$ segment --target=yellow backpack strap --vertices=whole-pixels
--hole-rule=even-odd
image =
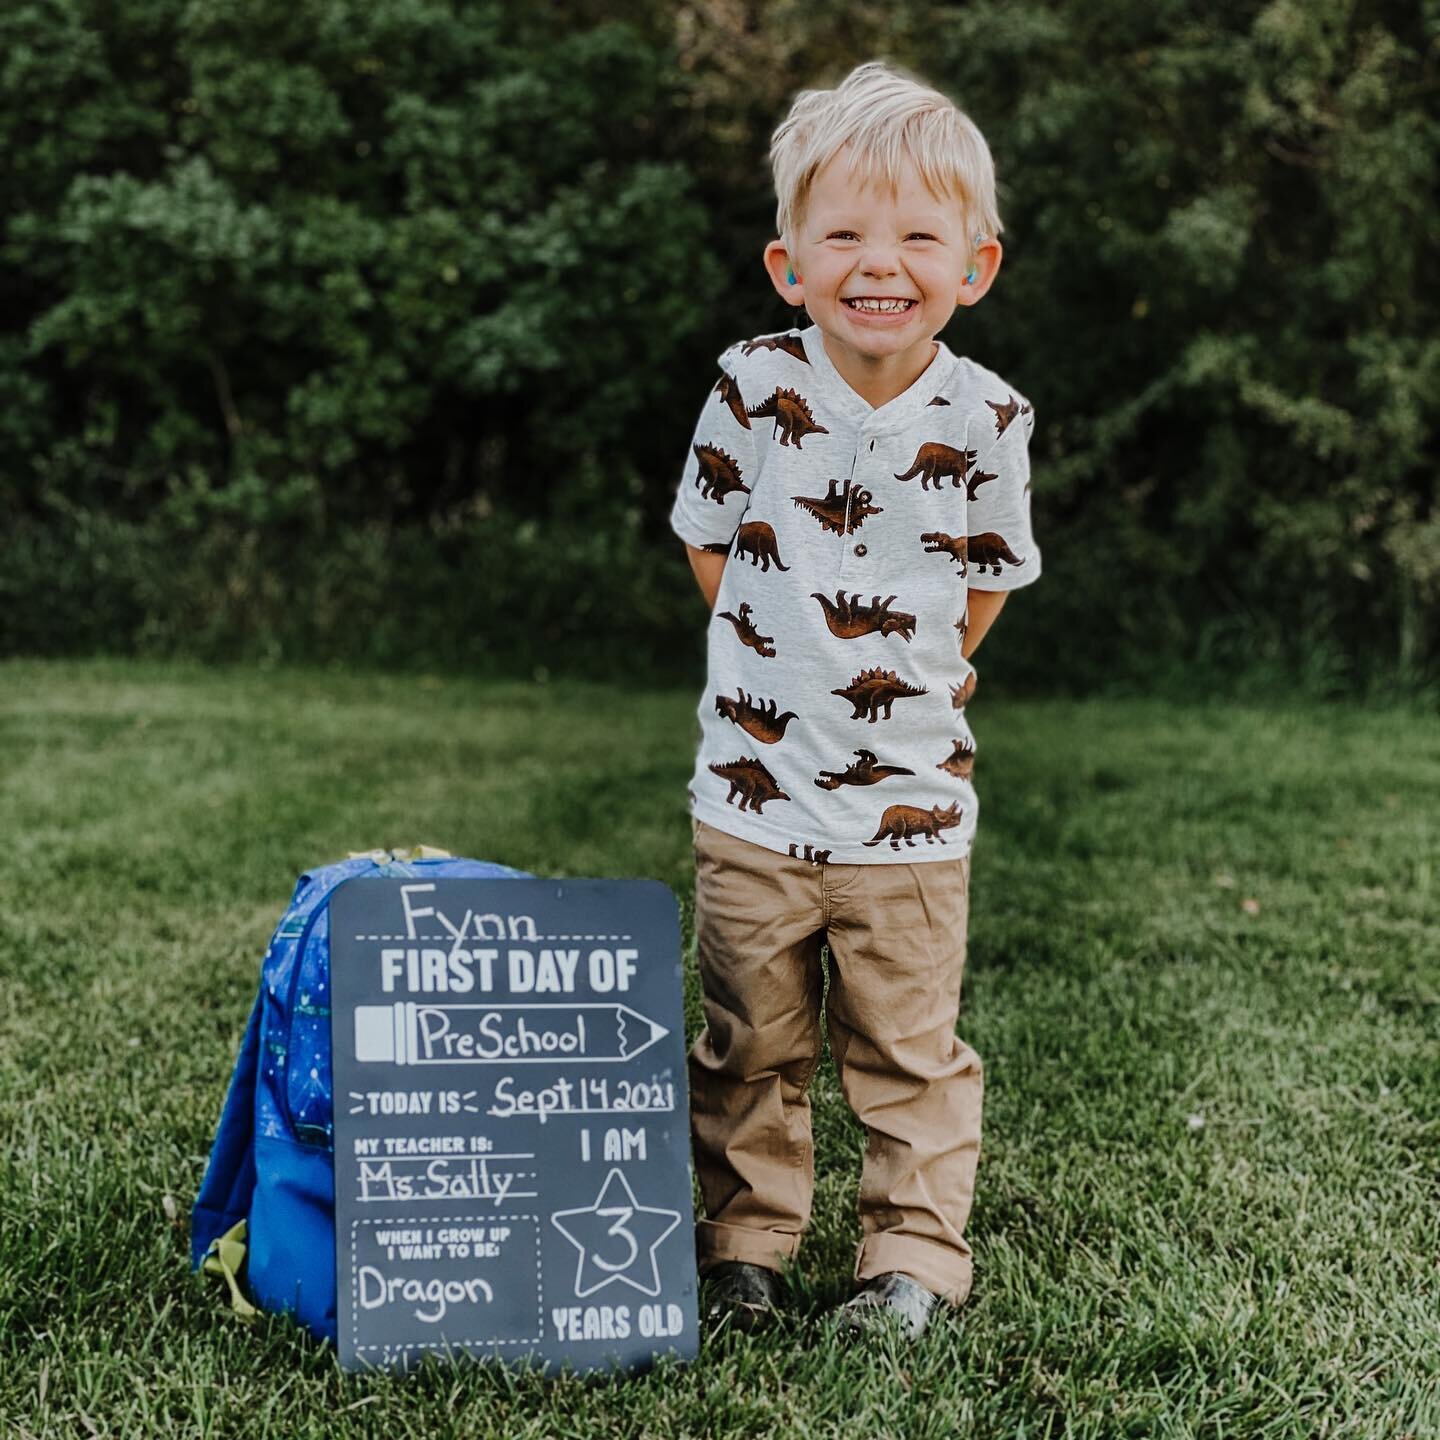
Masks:
[[[258,1316],[259,1310],[243,1295],[237,1275],[245,1263],[247,1223],[243,1218],[223,1234],[212,1240],[202,1265],[203,1273],[222,1276],[229,1287],[233,1312],[242,1321],[251,1322]]]

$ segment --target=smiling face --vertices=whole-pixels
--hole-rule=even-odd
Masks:
[[[800,221],[792,255],[778,239],[766,247],[765,263],[778,292],[791,304],[801,303],[822,334],[835,365],[857,390],[882,392],[903,380],[902,389],[922,372],[934,355],[933,337],[948,323],[957,305],[971,305],[987,291],[1000,262],[1000,243],[990,238],[975,253],[958,199],[932,195],[913,165],[906,167],[897,193],[850,172],[848,151],[842,150],[817,173]],[[895,309],[857,305],[863,299],[908,301]],[[977,281],[963,284],[973,253]],[[787,264],[801,283],[788,284]]]

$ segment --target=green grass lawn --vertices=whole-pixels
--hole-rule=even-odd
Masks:
[[[665,1363],[641,1378],[545,1379],[477,1364],[396,1378],[347,1378],[326,1350],[277,1317],[245,1329],[187,1264],[188,1218],[268,937],[300,870],[354,850],[425,842],[543,874],[659,878],[679,896],[689,947],[692,870],[686,802],[699,685],[639,694],[619,687],[103,663],[0,663],[0,1283],[0,1432],[7,1436],[759,1437],[764,1436],[1440,1436],[1440,878],[1440,725],[1433,714],[1342,706],[1184,707],[1158,701],[1014,702],[982,692],[972,707],[981,802],[962,1031],[986,1062],[985,1146],[970,1233],[977,1255],[975,1295],[910,1350],[835,1351],[815,1322],[849,1292],[861,1135],[827,1061],[816,1078],[817,1197],[788,1326],[765,1337],[709,1336],[692,1366]],[[701,1024],[693,955],[686,953],[688,1038]]]

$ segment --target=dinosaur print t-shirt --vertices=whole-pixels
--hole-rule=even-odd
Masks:
[[[718,357],[722,373],[702,410],[672,509],[671,529],[691,546],[729,555],[709,624],[707,683],[699,704],[700,744],[689,791],[692,815],[710,825],[784,854],[821,863],[889,863],[960,858],[971,850],[979,814],[973,775],[977,747],[965,713],[976,670],[961,654],[969,588],[1009,591],[1038,579],[1042,560],[1031,529],[1028,445],[1035,414],[1026,397],[995,373],[939,343],[932,362],[907,390],[877,409],[839,375],[814,325],[736,343]]]

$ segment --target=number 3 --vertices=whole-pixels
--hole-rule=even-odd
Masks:
[[[627,1222],[634,1212],[633,1207],[625,1206],[600,1208],[597,1213],[603,1216],[619,1215],[607,1233],[611,1235],[622,1234],[629,1245],[630,1253],[626,1260],[619,1264],[612,1264],[602,1259],[597,1255],[592,1256],[596,1265],[604,1269],[617,1272],[627,1269],[638,1254],[638,1245],[633,1236],[625,1227]]]

